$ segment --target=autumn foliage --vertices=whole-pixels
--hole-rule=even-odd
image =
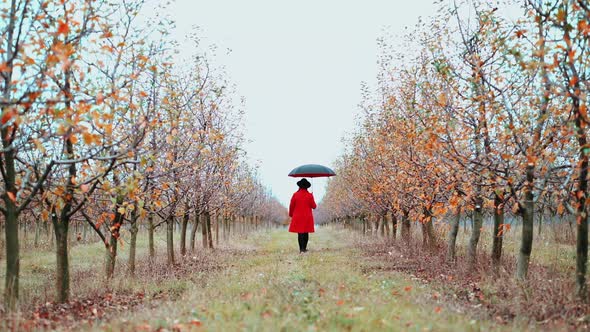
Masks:
[[[577,226],[576,293],[580,299],[587,299],[588,291],[586,282],[588,229],[587,225],[588,169],[587,113],[589,60],[588,53],[590,8],[586,1],[505,3],[503,8],[484,1],[440,5],[439,13],[408,35],[402,45],[393,44],[393,37],[387,35],[380,39],[378,85],[374,90],[363,87],[362,117],[357,129],[347,140],[347,150],[337,162],[338,177],[331,181],[321,207],[322,219],[341,222],[366,232],[375,227],[383,236],[399,229],[407,242],[411,224],[419,225],[422,231],[422,242],[426,250],[443,247],[439,234],[447,234],[447,260],[452,263],[456,258],[456,235],[462,216],[469,216],[473,225],[467,249],[467,264],[472,268],[477,267],[477,249],[486,216],[492,219],[493,248],[491,254],[495,267],[500,265],[502,254],[502,237],[513,225],[503,220],[517,218],[521,233],[521,245],[517,256],[516,279],[526,280],[533,244],[533,222],[538,219],[540,228],[547,219],[572,218]],[[520,13],[519,18],[507,18],[514,12]]]
[[[147,229],[150,237],[150,254],[154,254],[153,233],[161,225],[166,225],[169,265],[175,264],[174,229],[178,223],[182,228],[180,251],[183,256],[187,252],[186,237],[190,237],[190,249],[195,250],[196,228],[201,227],[204,246],[210,248],[236,231],[243,232],[282,221],[284,209],[261,185],[242,148],[244,142],[241,126],[243,107],[237,93],[222,70],[209,64],[212,55],[200,50],[197,36],[188,36],[186,43],[194,45],[194,56],[182,60],[176,53],[177,43],[167,34],[172,22],[164,18],[146,16],[144,1],[64,0],[60,1],[7,1],[0,5],[1,24],[0,51],[0,94],[2,147],[0,162],[3,189],[0,210],[4,217],[7,272],[4,290],[6,309],[17,308],[19,295],[19,225],[52,225],[57,261],[57,302],[67,302],[69,297],[70,273],[68,248],[70,227],[82,224],[92,229],[105,245],[105,275],[107,280],[117,273],[134,273],[136,239],[140,227]],[[117,272],[116,265],[118,243],[122,243],[122,230],[128,229],[131,243],[129,271]],[[148,8],[156,13],[163,8]],[[192,233],[186,234],[190,222]]]

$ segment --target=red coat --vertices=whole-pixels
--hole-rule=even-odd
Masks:
[[[314,232],[314,222],[312,210],[316,208],[316,204],[313,195],[305,189],[300,189],[294,193],[290,202],[289,215],[292,218],[290,223],[289,232],[298,233],[309,233]]]

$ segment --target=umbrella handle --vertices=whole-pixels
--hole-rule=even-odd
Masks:
[[[312,185],[311,188],[312,188],[311,193],[313,193],[314,183],[313,185],[314,181],[314,178],[313,177],[311,178],[312,182],[311,180]]]

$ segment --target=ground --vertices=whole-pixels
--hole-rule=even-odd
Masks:
[[[351,231],[336,227],[320,227],[310,238],[309,253],[299,254],[296,236],[283,229],[264,231],[236,238],[214,250],[200,249],[184,257],[178,257],[175,267],[167,267],[162,240],[158,239],[160,255],[153,260],[148,259],[143,235],[139,244],[140,254],[136,276],[131,278],[125,271],[126,248],[121,248],[116,277],[106,285],[104,281],[101,260],[103,249],[100,243],[79,244],[72,247],[72,301],[64,305],[45,300],[52,298],[54,257],[50,250],[28,251],[23,255],[22,265],[23,313],[15,319],[4,319],[1,330],[18,325],[21,330],[55,329],[59,330],[134,331],[176,330],[215,331],[479,331],[569,330],[583,325],[534,323],[533,314],[515,307],[514,314],[504,315],[505,308],[495,304],[484,280],[479,279],[476,286],[469,279],[448,281],[453,266],[433,268],[439,261],[436,254],[406,252],[414,250],[397,242],[370,241]],[[515,303],[502,298],[499,303]],[[520,298],[515,292],[512,297]]]
[[[461,313],[461,309],[452,309],[439,301],[436,290],[406,274],[369,268],[374,262],[356,244],[350,232],[329,228],[321,228],[311,236],[308,254],[298,254],[295,235],[282,230],[257,235],[242,243],[241,255],[232,256],[229,267],[212,273],[203,284],[193,284],[180,299],[163,303],[152,309],[137,311],[99,326],[99,330],[151,330],[160,328],[226,331],[238,330],[253,331],[337,331],[341,330],[364,331],[394,330],[413,331],[443,331],[520,330],[519,326],[497,325],[490,321],[480,321]]]

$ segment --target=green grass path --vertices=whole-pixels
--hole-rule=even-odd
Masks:
[[[427,286],[411,280],[410,276],[393,272],[364,272],[371,263],[371,259],[364,257],[361,251],[354,248],[350,234],[344,231],[323,228],[310,236],[309,253],[298,254],[296,235],[282,230],[250,237],[245,244],[256,248],[246,252],[238,259],[228,263],[230,267],[214,274],[205,285],[192,285],[180,300],[163,304],[153,309],[137,312],[121,320],[109,323],[100,330],[140,329],[145,323],[145,328],[172,327],[176,324],[184,330],[239,331],[417,331],[474,331],[495,329],[489,322],[480,322],[450,310],[446,306],[437,303],[436,296]]]

